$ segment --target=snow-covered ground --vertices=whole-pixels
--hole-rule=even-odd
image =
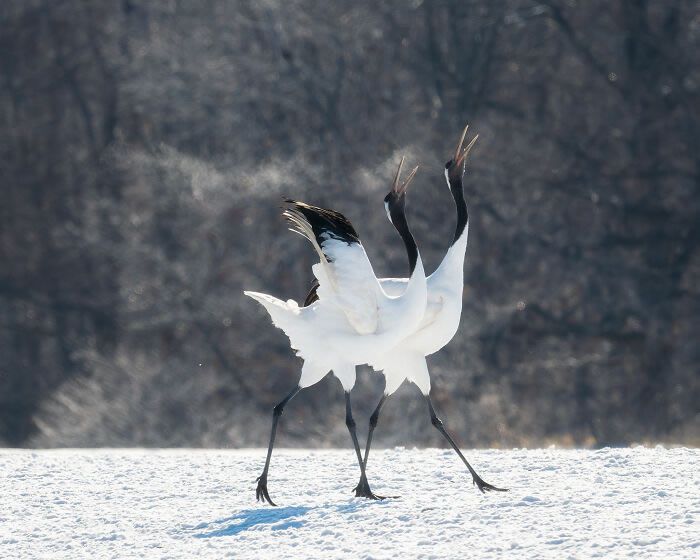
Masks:
[[[336,558],[567,558],[614,557],[700,558],[700,449],[636,448],[593,450],[466,450],[466,456],[486,481],[511,488],[511,492],[480,495],[455,453],[447,450],[373,450],[367,470],[374,492],[402,496],[375,503],[352,497],[350,491],[359,477],[352,450],[325,451],[275,450],[270,473],[269,490],[278,507],[255,503],[255,482],[264,462],[264,450],[74,450],[36,451],[0,450],[0,558]]]

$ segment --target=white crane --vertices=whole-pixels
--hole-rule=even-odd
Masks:
[[[377,359],[369,362],[376,371],[382,370],[386,383],[384,393],[370,419],[368,437],[364,457],[360,485],[366,480],[365,471],[373,433],[376,426],[381,408],[387,398],[407,379],[415,383],[427,400],[431,422],[446,439],[467,467],[480,491],[507,491],[483,481],[463,455],[435,412],[430,396],[431,383],[425,357],[443,348],[454,336],[458,329],[461,314],[463,286],[463,268],[468,236],[468,212],[463,190],[462,178],[466,167],[466,158],[477,139],[477,134],[462,152],[462,148],[468,129],[468,124],[464,130],[454,156],[445,165],[445,178],[457,209],[457,225],[452,243],[440,265],[427,279],[428,299],[425,314],[418,328],[397,346]],[[406,288],[408,279],[381,279],[380,284],[387,294],[400,295]]]
[[[350,222],[339,213],[290,200],[284,215],[294,227],[293,231],[301,234],[311,242],[321,261],[312,267],[316,280],[303,308],[291,299],[285,302],[270,295],[248,291],[243,292],[263,305],[276,326],[285,332],[292,347],[304,361],[298,385],[273,408],[273,421],[266,462],[257,486],[256,498],[274,505],[267,490],[267,476],[279,418],[285,406],[301,389],[318,383],[331,369],[345,390],[346,410],[346,424],[352,438],[361,472],[361,483],[356,490],[356,496],[374,498],[364,473],[364,465],[351,412],[350,392],[356,380],[355,366],[375,360],[416,330],[424,315],[427,293],[425,273],[421,258],[405,217],[405,192],[417,169],[399,186],[400,175],[404,161],[402,157],[391,189],[385,200],[389,218],[404,242],[408,254],[410,271],[401,293],[394,296],[387,295],[376,276],[358,236]]]

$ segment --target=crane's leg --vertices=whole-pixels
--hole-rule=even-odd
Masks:
[[[486,491],[498,491],[503,492],[509,490],[496,487],[484,481],[476,472],[465,458],[452,438],[446,430],[442,422],[436,414],[429,395],[426,395],[432,424],[436,427],[449,443],[464,463],[470,472],[473,478],[473,484],[477,485],[479,489],[483,494]]]
[[[374,499],[383,499],[386,497],[376,496],[371,492],[366,476],[366,466],[371,445],[373,432],[377,424],[380,411],[387,397],[386,393],[382,397],[370,418],[368,435],[364,457],[361,464],[361,478],[358,484],[354,489],[356,493],[356,497],[368,497]]]
[[[267,477],[273,448],[276,434],[277,424],[286,404],[299,392],[300,388],[298,385],[281,401],[273,408],[273,419],[271,432],[266,461],[263,472],[257,480],[258,483],[256,491],[256,497],[257,501],[269,502],[270,505],[277,506],[270,498],[267,487]]]
[[[371,445],[373,433],[377,425],[380,411],[388,395],[384,394],[380,400],[377,406],[371,416],[369,422],[369,429],[365,452],[363,462],[363,469],[366,469],[366,466]]]
[[[384,497],[375,495],[371,490],[368,483],[365,472],[365,467],[356,433],[356,425],[352,416],[350,398],[349,392],[345,391],[346,407],[346,424],[352,438],[357,457],[361,472],[361,477],[360,482],[354,490],[356,494],[356,497],[363,497],[375,500],[379,500],[384,499]]]

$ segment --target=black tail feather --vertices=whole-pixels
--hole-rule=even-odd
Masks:
[[[302,307],[306,307],[310,305],[319,299],[317,292],[319,285],[318,279],[314,278],[312,285],[304,302]]]

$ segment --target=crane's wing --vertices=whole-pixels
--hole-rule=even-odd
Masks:
[[[379,307],[382,297],[382,292],[371,265],[358,236],[352,225],[342,214],[291,200],[286,200],[288,206],[283,215],[293,226],[292,230],[306,237],[314,247],[320,258],[320,262],[312,267],[319,286],[315,290],[315,297],[327,305],[335,306],[341,311],[358,334],[368,334],[376,332],[379,316]]]

